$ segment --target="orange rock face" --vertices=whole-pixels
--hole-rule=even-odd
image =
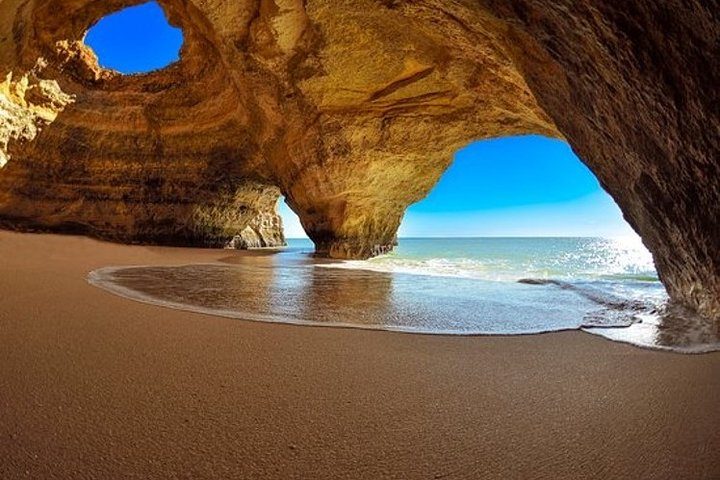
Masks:
[[[535,0],[304,0],[160,0],[172,24],[182,27],[185,39],[180,62],[148,75],[124,76],[99,68],[93,54],[81,43],[86,29],[105,14],[138,2],[134,0],[4,0],[0,7],[0,75],[12,74],[0,90],[0,150],[6,163],[0,172],[0,216],[6,225],[81,231],[125,241],[222,245],[255,224],[272,239],[274,201],[282,193],[320,252],[335,258],[365,258],[390,249],[405,208],[424,197],[450,163],[453,152],[472,141],[499,136],[532,133],[566,138],[613,196],[655,256],[660,275],[673,298],[707,315],[720,316],[720,199],[718,154],[718,22],[716,14],[698,1],[634,2]],[[23,90],[16,85],[23,78],[43,87]]]

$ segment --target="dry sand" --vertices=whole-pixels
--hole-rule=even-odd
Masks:
[[[212,261],[235,252],[117,245],[79,237],[0,232],[0,479],[40,478],[357,478],[646,479],[720,478],[720,354],[684,355],[643,350],[579,332],[513,337],[450,337],[256,323],[165,309],[123,299],[86,284],[85,275],[98,266]]]

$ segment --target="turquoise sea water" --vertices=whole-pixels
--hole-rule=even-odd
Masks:
[[[288,247],[261,255],[227,250],[227,256],[217,263],[164,266],[113,266],[91,272],[89,282],[114,293],[143,302],[240,319],[310,325],[390,330],[425,334],[506,335],[576,329],[641,346],[688,352],[698,352],[718,349],[717,331],[667,305],[667,295],[655,272],[651,255],[637,238],[610,239],[592,238],[428,238],[424,239],[402,239],[393,253],[365,261],[331,261],[315,258],[310,240],[289,240]]]
[[[524,278],[552,278],[566,280],[609,280],[635,282],[658,282],[652,258],[638,238],[604,239],[600,238],[506,237],[487,237],[483,238],[403,238],[392,253],[366,261],[343,262],[343,267],[402,273],[469,278],[499,281],[514,281]],[[308,240],[297,239],[289,241],[289,248],[300,251],[311,251],[312,243]]]

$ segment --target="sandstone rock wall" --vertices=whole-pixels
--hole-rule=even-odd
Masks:
[[[18,78],[13,78],[12,72],[7,73],[4,81],[0,82],[0,169],[8,163],[10,146],[11,142],[31,142],[43,128],[52,123],[65,106],[72,102],[73,98],[62,91],[55,80],[45,80],[38,77],[44,65],[40,61],[34,69]]]
[[[211,245],[225,244],[242,231],[253,242],[262,242],[253,226],[274,215],[268,199],[283,194],[321,253],[340,258],[364,258],[390,249],[406,206],[423,198],[451,162],[453,152],[474,140],[528,132],[565,138],[595,173],[654,254],[660,275],[673,298],[706,314],[720,317],[720,259],[718,147],[719,22],[715,2],[669,0],[632,2],[543,0],[160,0],[171,22],[181,27],[186,38],[179,63],[147,75],[125,76],[98,68],[94,54],[81,44],[86,29],[103,15],[139,0],[4,0],[0,7],[0,74],[22,79],[43,59],[43,79],[54,82],[72,100],[35,138],[0,145],[9,162],[0,172],[0,215],[6,224],[79,230],[122,240]]]
[[[618,204],[626,218],[653,253],[659,274],[670,295],[712,316],[720,317],[720,88],[720,4],[714,1],[682,0],[616,2],[596,0],[583,2],[483,0],[483,4],[501,20],[499,27],[505,34],[509,51],[540,104]]]
[[[277,247],[285,246],[286,243],[282,229],[282,220],[279,215],[270,213],[262,213],[256,217],[236,236],[231,241],[228,246],[229,248],[242,249]]]
[[[221,59],[192,10],[181,6],[168,9],[172,19],[179,17],[187,39],[180,62],[158,73],[126,77],[99,67],[94,54],[81,41],[87,27],[104,14],[128,2],[35,2],[24,3],[10,36],[18,40],[16,63],[0,69],[22,79],[33,78],[37,62],[46,66],[41,74],[60,87],[62,94],[73,100],[51,127],[32,132],[33,141],[3,142],[0,148],[10,159],[0,173],[0,219],[5,226],[81,232],[128,242],[224,246],[259,216],[273,213],[280,191],[255,165],[262,162],[261,139],[247,135],[247,124],[266,124],[256,106],[243,107],[255,89],[245,85],[242,91],[227,75]],[[32,124],[37,107],[32,104],[24,110],[8,111],[4,131],[18,129],[12,126]],[[0,101],[3,105],[14,98],[0,89]],[[23,80],[12,82],[13,92]]]

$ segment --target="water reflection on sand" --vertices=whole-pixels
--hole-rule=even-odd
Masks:
[[[611,340],[629,343],[639,346],[688,353],[700,353],[720,350],[720,329],[716,323],[709,319],[701,317],[683,307],[674,305],[663,305],[654,311],[642,313],[637,317],[639,321],[628,327],[615,329],[609,328],[589,328],[584,331],[602,336]]]
[[[607,307],[618,304],[617,295],[602,283],[584,283],[560,288],[556,282],[534,283],[501,282],[476,279],[380,272],[355,269],[325,268],[328,262],[306,255],[281,253],[270,255],[230,255],[220,263],[167,266],[106,267],[90,273],[89,280],[92,284],[134,300],[186,310],[248,320],[342,327],[366,328],[423,333],[466,334],[524,334],[580,328],[607,338],[643,346],[691,352],[713,350],[718,348],[718,332],[707,326],[699,330],[690,317],[664,316],[651,313],[659,306],[650,304],[644,309],[637,299],[627,300],[628,309]]]

